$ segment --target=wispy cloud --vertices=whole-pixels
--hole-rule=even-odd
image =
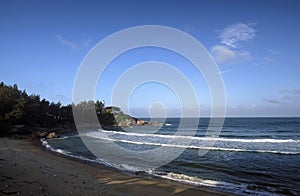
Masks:
[[[83,45],[85,48],[89,47],[92,42],[92,39],[91,38],[87,38],[89,39],[85,40]]]
[[[273,55],[279,55],[281,53],[279,51],[272,49],[268,49],[269,50],[267,51]]]
[[[285,102],[282,101],[277,99],[263,98],[263,102],[264,101],[274,104],[281,104]]]
[[[57,94],[56,97],[58,100],[59,101],[63,103],[70,103],[71,99],[66,96],[62,94]]]
[[[220,39],[220,44],[215,45],[211,48],[211,52],[217,63],[222,64],[235,64],[249,61],[249,60],[253,59],[251,54],[249,51],[245,51],[241,49],[240,48],[240,42],[249,40],[253,39],[256,35],[256,29],[254,29],[254,24],[252,23],[248,23],[248,24],[239,22],[241,23],[234,23],[236,24],[226,26],[224,29],[216,31],[219,33],[218,39],[219,37]]]
[[[244,62],[248,61],[252,59],[250,52],[246,51],[231,49],[223,45],[216,45],[211,48],[211,52],[215,59],[217,63],[222,64],[235,64]]]
[[[232,69],[228,69],[226,70],[221,70],[216,74],[221,74],[228,73],[234,71]]]
[[[247,23],[243,23],[239,22],[241,23],[236,23],[232,25],[230,25],[219,31],[219,38],[221,39],[221,43],[228,46],[233,48],[237,48],[237,45],[240,43],[238,42],[250,40],[254,38],[256,34],[256,30],[254,28],[254,24],[250,23],[246,24]]]
[[[279,51],[272,49],[268,49],[266,54],[265,55],[260,61],[260,62],[255,63],[258,65],[273,65],[277,63],[277,58],[281,53]]]
[[[187,24],[185,24],[184,26],[183,24],[182,30],[187,33],[190,34],[196,29],[191,25]]]
[[[59,41],[60,42],[65,45],[72,49],[81,49],[88,48],[92,43],[92,38],[89,38],[84,41],[85,42],[80,42],[83,44],[77,44],[68,40],[60,35],[56,35],[56,36]]]
[[[264,57],[263,60],[263,64],[274,64],[276,62],[274,58],[270,57]]]
[[[285,94],[300,95],[300,88],[296,89],[288,89],[287,88],[279,90],[279,93]]]
[[[57,39],[63,44],[71,48],[72,49],[77,49],[78,48],[75,43],[73,43],[67,40],[60,35],[56,35]]]
[[[281,89],[277,92],[279,93],[279,97],[275,99],[273,98],[263,98],[264,101],[275,104],[280,104],[284,103],[291,104],[299,103],[300,89],[300,88],[291,89],[289,88],[283,88],[285,89]]]
[[[286,89],[280,89],[278,92],[282,95],[282,99],[283,99],[290,102],[298,102],[300,94],[300,88],[292,89],[284,88]]]

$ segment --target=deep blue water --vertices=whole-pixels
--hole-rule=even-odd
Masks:
[[[44,141],[44,145],[53,150],[74,157],[100,163],[123,170],[136,171],[142,171],[144,167],[140,167],[141,160],[137,157],[115,152],[110,145],[104,145],[110,142],[123,148],[137,153],[155,150],[160,147],[182,151],[180,155],[172,161],[157,168],[145,168],[145,173],[163,178],[174,180],[198,186],[205,186],[212,189],[245,195],[298,195],[300,191],[300,118],[226,118],[220,135],[213,137],[205,137],[210,118],[201,118],[196,129],[186,124],[180,128],[180,135],[178,135],[179,124],[181,119],[172,118],[166,120],[161,128],[147,126],[129,127],[123,131],[93,130],[76,135]],[[97,159],[83,143],[82,139],[96,146],[95,149],[101,147]],[[157,156],[171,157],[171,154],[156,154],[149,158],[149,162],[155,160]],[[200,156],[198,152],[207,152]],[[210,141],[215,141],[212,147]],[[188,145],[184,140],[189,140]],[[149,164],[144,161],[143,164]]]

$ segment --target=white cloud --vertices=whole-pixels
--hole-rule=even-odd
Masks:
[[[212,47],[211,50],[212,55],[215,59],[218,64],[235,64],[250,61],[252,58],[251,52],[240,49],[240,42],[249,40],[253,39],[256,35],[256,31],[253,26],[255,25],[253,24],[240,23],[242,22],[238,23],[234,23],[236,24],[226,26],[224,29],[218,31],[219,35],[218,37],[221,39],[220,44],[218,44]]]
[[[273,55],[279,55],[281,53],[279,51],[272,49],[270,49],[267,51]]]
[[[256,30],[254,29],[253,24],[237,23],[236,24],[230,25],[223,29],[219,31],[219,38],[221,39],[221,43],[228,46],[233,48],[237,48],[237,44],[239,43],[237,42],[250,40],[254,38],[256,34]]]
[[[69,41],[60,35],[56,35],[56,36],[59,41],[60,42],[65,45],[72,49],[84,49],[89,47],[92,43],[92,38],[89,38],[85,40],[82,44],[77,44],[70,41]]]
[[[211,48],[211,52],[214,58],[218,64],[233,64],[240,63],[248,61],[252,59],[251,53],[247,51],[237,50],[231,49],[223,45],[216,45]]]
[[[76,44],[73,43],[67,40],[60,35],[56,35],[57,39],[63,44],[73,49],[77,49],[77,48]]]
[[[221,70],[216,74],[221,74],[228,73],[234,70],[230,69],[226,69],[228,70]]]
[[[92,39],[91,38],[87,38],[89,39],[85,40],[84,44],[83,44],[85,48],[87,47],[92,43]]]
[[[270,57],[264,57],[263,60],[263,64],[273,64],[277,61],[275,61],[274,58]]]

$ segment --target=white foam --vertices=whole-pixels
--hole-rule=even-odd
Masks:
[[[174,139],[187,139],[192,140],[211,141],[217,141],[236,142],[255,143],[300,143],[300,140],[286,139],[250,139],[230,138],[210,137],[200,137],[190,136],[176,135],[172,135],[152,134],[136,133],[128,132],[112,131],[102,130],[100,129],[98,130],[104,133],[113,134],[127,135],[131,136],[144,137],[153,137]]]
[[[78,137],[78,135],[73,135],[69,136],[63,136],[55,138],[51,138],[51,140],[60,140],[69,139],[74,137]]]
[[[73,155],[71,152],[64,150],[55,148],[49,145],[46,139],[41,139],[42,145],[46,147],[48,149],[54,152],[56,152],[72,158],[75,158],[83,161],[87,161],[89,162],[101,164],[106,166],[115,168],[120,170],[127,171],[133,171],[134,173],[134,169],[132,166],[130,170],[129,168],[131,167],[123,164],[121,165],[115,165],[111,164],[107,161],[100,159],[101,158],[92,159],[82,156],[77,155]]]
[[[227,182],[208,179],[203,179],[199,177],[191,176],[183,174],[174,173],[172,172],[163,174],[159,174],[152,170],[144,171],[147,173],[154,176],[170,180],[197,186],[205,186],[210,187],[213,189],[219,189],[225,191],[242,195],[245,195],[245,193],[252,195],[274,195],[270,192],[264,192],[256,190],[251,190],[247,189],[247,184],[238,184]],[[98,158],[94,160],[86,157],[74,155],[67,151],[61,149],[57,149],[49,145],[47,140],[41,139],[42,144],[47,148],[58,153],[74,158],[90,162],[103,164],[110,167],[113,167],[120,170],[133,172],[137,171],[141,171],[141,169],[136,167],[130,166],[125,164],[117,165],[111,164],[104,160]],[[155,144],[150,143],[148,144],[140,142],[121,140],[117,140],[119,141],[137,144],[150,145],[161,145],[153,143]],[[232,149],[218,148],[212,147],[211,150],[218,150],[241,151],[247,151],[242,149]],[[170,147],[184,147],[179,145],[172,146],[174,145],[164,145]],[[115,139],[107,138],[103,139],[108,139],[112,141],[116,141]],[[272,154],[273,153],[277,153],[275,150]],[[199,147],[194,147],[197,148]],[[261,151],[264,152],[266,151]]]
[[[171,172],[164,175],[156,175],[163,178],[171,180],[183,182],[196,185],[199,186],[199,185],[202,186],[217,187],[215,186],[222,187],[226,187],[230,186],[231,187],[242,188],[241,185],[231,183],[227,182],[213,180],[207,179],[203,179],[198,177],[190,176],[182,174],[179,174]]]
[[[91,134],[88,133],[84,135],[91,137],[108,141],[117,142],[128,143],[138,145],[143,145],[158,146],[165,147],[182,148],[186,148],[204,150],[223,151],[241,152],[245,152],[264,153],[285,154],[300,154],[300,152],[279,151],[271,150],[264,150],[256,149],[258,150],[253,149],[253,150],[237,148],[229,148],[213,147],[197,146],[191,145],[189,146],[176,144],[164,143],[144,142],[146,141],[140,142],[142,141],[135,141],[123,139],[115,139],[107,137],[104,137],[99,134],[100,135]]]
[[[182,183],[189,184],[197,186],[204,186],[212,188],[212,189],[225,191],[230,193],[234,193],[240,195],[254,195],[269,196],[273,196],[278,195],[271,192],[262,191],[256,190],[251,190],[247,189],[247,184],[242,183],[240,184],[230,183],[232,182],[219,181],[208,179],[204,179],[197,177],[180,174],[171,172],[164,175],[154,174],[154,176],[160,177],[166,179],[179,182]]]
[[[56,149],[55,151],[62,154],[67,154],[67,152],[61,149]]]
[[[48,141],[45,139],[41,139],[40,142],[41,140],[43,147],[44,145],[47,149],[51,149],[50,150],[61,154],[68,155],[71,153],[69,152],[68,151],[57,148],[53,148],[53,147],[49,145]]]

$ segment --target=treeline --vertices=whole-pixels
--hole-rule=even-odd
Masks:
[[[72,111],[72,105],[70,104],[65,106],[58,102],[59,103],[50,102],[45,99],[41,99],[39,95],[28,95],[25,90],[19,90],[17,85],[15,83],[13,86],[5,85],[2,81],[0,84],[0,134],[4,134],[10,130],[13,126],[18,125],[24,125],[27,127],[43,127],[48,128],[52,127],[65,126],[74,127],[74,121]],[[104,103],[100,101],[95,102],[97,103],[92,102],[96,108],[96,112],[101,115],[103,111],[104,107]],[[79,110],[84,110],[85,106],[91,104],[91,102],[83,102],[75,106],[82,109]]]

